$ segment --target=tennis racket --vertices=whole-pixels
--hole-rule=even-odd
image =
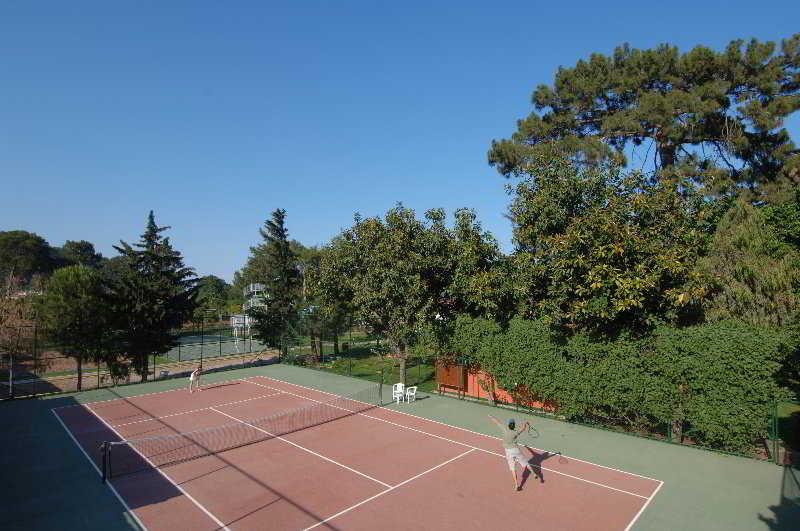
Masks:
[[[538,430],[534,426],[527,422],[527,428],[524,433],[531,439],[536,439],[540,437]],[[564,457],[560,451],[554,453],[550,455],[558,455],[558,462],[561,464],[565,464],[569,463],[568,459]],[[535,453],[532,448],[526,446],[531,453]]]
[[[522,432],[522,434],[527,436],[527,438],[531,439],[535,439],[539,438],[540,435],[537,429],[528,422],[525,424],[527,425],[526,429]]]

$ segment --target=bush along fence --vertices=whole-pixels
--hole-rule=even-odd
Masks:
[[[47,331],[36,324],[9,331],[5,335],[14,339],[0,351],[0,399],[102,388],[148,380],[170,378],[187,374],[202,363],[203,371],[225,370],[269,362],[279,354],[252,337],[237,337],[231,329],[218,329],[189,331],[174,331],[172,348],[166,352],[150,357],[147,374],[143,377],[137,374],[129,364],[121,360],[108,345],[98,344],[96,349],[90,349],[91,355],[79,359],[70,349],[52,342]]]
[[[609,339],[577,334],[570,337],[556,336],[544,322],[514,319],[505,329],[490,321],[465,317],[456,320],[449,349],[456,354],[442,359],[439,374],[443,392],[490,401],[573,422],[656,439],[757,458],[778,460],[776,447],[777,431],[771,426],[788,426],[785,412],[776,421],[775,403],[789,403],[791,393],[779,385],[779,373],[784,361],[794,348],[794,338],[785,331],[753,327],[739,322],[722,322],[678,329],[664,328],[640,338],[620,337]]]

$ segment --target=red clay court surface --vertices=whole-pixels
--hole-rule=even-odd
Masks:
[[[494,529],[599,530],[629,530],[659,490],[663,482],[569,457],[553,456],[535,449],[532,459],[542,477],[529,476],[521,492],[513,492],[503,449],[498,439],[388,409],[374,408],[334,421],[209,456],[113,478],[107,484],[143,527],[152,530],[213,529],[366,530],[385,529],[490,530]],[[52,410],[96,469],[101,441],[167,434],[220,425],[331,400],[330,394],[262,376],[210,385],[191,395],[183,389]]]

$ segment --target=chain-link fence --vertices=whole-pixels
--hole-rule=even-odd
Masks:
[[[401,359],[390,350],[381,339],[363,333],[356,335],[349,335],[342,338],[326,337],[292,337],[286,341],[286,356],[282,357],[282,362],[295,365],[376,382],[391,384],[401,382]],[[410,386],[417,386],[420,391],[431,392],[435,387],[435,370],[433,357],[409,352],[405,357],[405,385]]]
[[[113,353],[113,348],[99,343],[88,351],[97,353],[79,363],[77,357],[70,355],[69,349],[51,340],[46,329],[34,324],[1,331],[4,339],[0,348],[0,398],[17,397],[92,389],[154,379],[169,378],[187,374],[201,363],[204,371],[222,370],[263,363],[276,359],[278,353],[251,336],[243,336],[230,328],[178,330],[174,332],[175,344],[167,353],[149,357],[147,374],[143,377],[137,374],[127,361]]]
[[[800,402],[790,401],[779,401],[774,403],[769,426],[769,435],[771,443],[771,454],[777,464],[788,465],[800,466]]]

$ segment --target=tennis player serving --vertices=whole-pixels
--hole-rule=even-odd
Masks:
[[[194,388],[199,391],[200,389],[200,382],[201,370],[202,372],[200,365],[189,375],[189,392],[192,393]]]
[[[516,430],[516,421],[510,418],[506,424],[501,423],[498,419],[491,415],[487,416],[497,425],[500,430],[507,461],[513,477],[515,491],[521,490],[518,479],[517,472],[516,463],[519,463],[523,468],[528,468],[532,474],[536,475],[532,466],[523,456],[517,444],[517,440],[522,432],[530,428],[530,424],[526,421],[524,425],[518,430]]]

